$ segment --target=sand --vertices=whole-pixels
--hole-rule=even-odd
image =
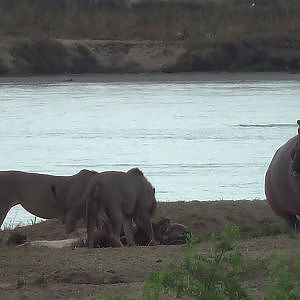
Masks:
[[[34,246],[12,247],[6,246],[4,242],[9,232],[0,232],[0,237],[3,241],[0,247],[0,299],[99,299],[99,295],[104,291],[117,295],[137,296],[144,280],[149,272],[162,269],[165,261],[180,261],[187,250],[186,245],[175,245],[167,246],[163,245],[148,247],[100,248],[96,249],[78,248],[73,250],[69,247],[58,249]],[[243,284],[256,299],[263,299],[268,287],[268,280],[266,274],[266,268],[260,263],[274,252],[290,256],[300,247],[300,237],[291,234],[283,220],[275,215],[271,210],[265,200],[243,201],[199,201],[160,203],[155,218],[168,217],[173,221],[185,224],[192,230],[193,234],[199,237],[201,242],[196,245],[196,250],[204,254],[208,253],[211,247],[210,236],[221,232],[229,224],[235,224],[240,230],[242,239],[239,244],[249,264],[253,265],[258,270],[244,279]],[[56,220],[49,220],[38,224],[17,228],[18,231],[26,234],[30,240],[61,240],[74,237],[85,237],[85,230],[82,224],[73,235],[66,235],[62,224]]]

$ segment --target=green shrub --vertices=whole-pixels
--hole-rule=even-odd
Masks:
[[[243,261],[241,252],[236,247],[235,243],[239,237],[239,233],[236,227],[230,225],[224,232],[221,238],[214,238],[213,246],[209,255],[198,254],[191,245],[182,263],[178,265],[173,263],[169,263],[163,272],[154,272],[150,274],[144,285],[144,289],[143,298],[148,299],[158,299],[169,293],[173,293],[178,297],[189,296],[195,299],[215,300],[228,299],[232,300],[237,299],[249,299],[249,297],[239,281],[239,276],[242,270]]]
[[[300,300],[300,295],[294,290],[298,286],[299,288],[300,276],[300,252],[295,255],[295,256],[291,265],[290,266],[284,263],[282,258],[275,256],[271,261],[269,268],[269,277],[271,282],[266,299],[267,300]]]

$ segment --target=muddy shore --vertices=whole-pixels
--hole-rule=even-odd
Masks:
[[[99,74],[75,74],[53,75],[25,76],[8,76],[0,77],[0,84],[18,84],[22,85],[39,84],[48,84],[71,83],[75,82],[82,83],[129,83],[140,82],[167,83],[172,82],[176,83],[193,82],[219,82],[240,81],[238,82],[247,81],[258,81],[265,80],[269,81],[300,80],[300,73],[282,72],[201,72],[184,72],[182,73],[129,73]]]
[[[118,295],[136,297],[148,272],[161,269],[165,261],[179,261],[187,249],[185,245],[142,247],[126,247],[122,249],[110,248],[93,249],[79,248],[74,250],[70,248],[56,249],[29,246],[21,247],[8,247],[2,242],[0,254],[0,298],[13,299],[97,299],[103,291]],[[291,235],[285,223],[271,211],[266,201],[258,200],[248,201],[200,201],[159,203],[155,219],[158,220],[163,217],[169,217],[172,221],[182,223],[190,227],[193,233],[199,237],[201,241],[196,247],[202,253],[207,253],[211,245],[209,241],[211,234],[219,233],[229,224],[234,224],[239,227],[241,234],[241,240],[240,245],[250,263],[256,265],[273,253],[292,255],[300,246],[299,238]],[[30,240],[58,240],[70,237],[85,237],[85,230],[82,224],[74,234],[67,236],[60,222],[55,220],[51,220],[29,226],[17,228],[18,231],[26,234]],[[259,270],[255,276],[247,278],[243,284],[247,287],[255,299],[263,299],[268,285],[264,270]],[[7,236],[9,232],[0,232],[3,242]]]

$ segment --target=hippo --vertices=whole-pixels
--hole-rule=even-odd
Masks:
[[[298,216],[300,215],[300,120],[297,121],[298,127],[298,134],[290,139],[277,150],[267,170],[265,177],[265,190],[266,198],[270,206],[275,213],[286,220],[289,225],[296,229],[299,224]]]

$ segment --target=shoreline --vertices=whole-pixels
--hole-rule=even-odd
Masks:
[[[26,210],[19,204],[11,208],[4,221],[0,228],[0,231],[6,228],[13,229],[20,227],[24,227],[29,226],[33,224],[38,224],[38,223],[51,220],[52,219],[45,219],[35,216]],[[181,204],[194,203],[192,202],[199,203],[209,203],[208,206],[213,205],[218,203],[229,202],[234,202],[238,203],[243,201],[248,202],[253,202],[260,201],[266,204],[266,199],[252,198],[254,199],[234,199],[212,200],[203,200],[205,199],[199,200],[195,199],[185,200],[165,200],[157,201],[159,205],[172,205]],[[19,215],[20,218],[15,217]],[[23,213],[23,217],[20,217]]]
[[[6,76],[0,77],[0,85],[12,84],[23,85],[41,84],[82,83],[164,83],[176,83],[219,82],[242,82],[265,81],[300,81],[300,73],[282,72],[184,72],[180,73],[104,73],[82,74],[47,75],[19,76]]]
[[[249,234],[261,231],[261,228],[266,228],[263,230],[276,232],[280,231],[280,227],[284,228],[284,220],[274,213],[266,200],[260,200],[256,199],[248,200],[245,199],[241,200],[215,200],[205,201],[201,200],[179,201],[158,201],[156,212],[152,219],[157,222],[162,218],[168,218],[174,222],[182,223],[192,229],[192,232],[199,236],[206,237],[213,232],[220,232],[225,228],[227,223],[233,223],[240,227],[245,234]],[[33,228],[33,233],[36,229],[38,234],[32,234],[33,239],[39,239],[45,236],[41,232],[47,233],[46,236],[56,239],[62,238],[74,237],[74,234],[68,235],[65,232],[64,226],[59,219],[41,219],[25,224],[19,225],[15,227],[10,226],[6,229],[15,230],[23,230],[26,228]],[[80,220],[78,227],[86,228]],[[53,229],[54,235],[49,230],[49,226]]]

